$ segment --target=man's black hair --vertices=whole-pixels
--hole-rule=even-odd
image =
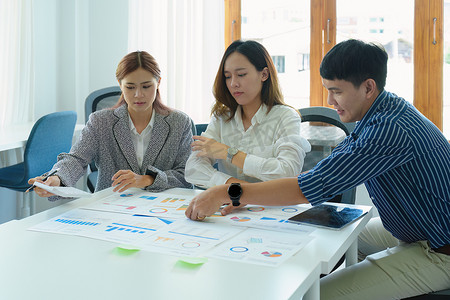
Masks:
[[[329,80],[343,80],[351,82],[355,87],[359,87],[364,81],[370,78],[376,82],[378,90],[381,92],[384,88],[386,82],[388,54],[381,45],[377,45],[373,43],[366,43],[360,40],[351,39],[337,44],[326,54],[321,63],[320,68],[320,74],[322,78]]]

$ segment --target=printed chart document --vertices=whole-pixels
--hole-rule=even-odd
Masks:
[[[230,214],[223,216],[219,213],[217,213],[208,218],[206,218],[204,222],[208,222],[220,224],[264,229],[276,231],[293,231],[297,233],[310,233],[315,230],[315,228],[289,222],[289,218],[299,213],[308,209],[310,205],[282,206],[266,206],[268,207],[253,205],[247,205],[243,207],[233,210]]]
[[[35,182],[34,185],[54,194],[62,197],[69,198],[73,198],[88,197],[92,196],[92,194],[78,189],[73,187],[52,186],[49,186],[39,182]]]
[[[186,219],[185,214],[184,214],[193,196],[187,196],[173,195],[165,193],[139,192],[127,192],[123,193],[116,193],[83,207],[83,208],[88,209],[102,211],[106,211],[129,214],[137,214],[165,218]]]
[[[270,266],[277,266],[294,255],[313,238],[310,233],[314,231],[314,227],[290,223],[288,220],[300,212],[307,210],[309,206],[289,206],[267,207],[251,205],[238,209],[225,217],[219,212],[201,222],[189,220],[184,214],[193,196],[184,196],[165,193],[154,193],[140,190],[113,194],[62,214],[32,227],[28,230],[86,237],[127,245],[142,250],[186,257],[209,257]],[[63,192],[67,188],[45,186],[50,192],[72,198],[73,194]]]
[[[253,228],[249,228],[238,235],[230,239],[216,247],[208,254],[208,257],[217,258],[228,260],[257,264],[273,266],[277,266],[289,258],[296,253],[313,239],[309,234],[298,234],[286,232],[280,232]]]

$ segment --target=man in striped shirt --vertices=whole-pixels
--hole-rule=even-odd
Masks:
[[[303,203],[320,204],[345,191],[364,183],[374,204],[378,210],[384,230],[371,224],[372,232],[366,233],[364,242],[375,242],[368,239],[373,232],[390,235],[390,240],[399,241],[395,247],[370,255],[362,262],[324,277],[321,282],[321,299],[398,299],[450,288],[450,144],[436,126],[405,100],[384,90],[387,72],[387,54],[382,47],[356,40],[349,40],[338,44],[326,54],[321,64],[320,71],[324,87],[328,90],[328,103],[335,108],[343,122],[358,122],[353,132],[335,148],[331,155],[320,162],[311,170],[294,178],[286,178],[259,183],[242,185],[240,204],[285,205]],[[193,199],[186,213],[189,218],[200,220],[212,214],[224,203],[229,203],[228,184],[209,189]],[[232,208],[228,206],[221,212],[226,215]]]

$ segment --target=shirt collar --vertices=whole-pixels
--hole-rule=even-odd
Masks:
[[[375,114],[377,112],[378,108],[383,101],[387,98],[388,98],[388,93],[384,89],[377,97],[374,101],[369,109],[363,117],[362,120],[358,121],[356,126],[352,134],[353,138],[356,140],[360,134],[363,129]]]
[[[252,126],[256,124],[262,123],[265,118],[266,118],[268,109],[267,104],[266,106],[263,102],[258,109],[258,110],[252,118],[251,122]],[[234,118],[239,125],[237,126],[243,126],[242,117],[242,109],[240,105],[238,105]]]
[[[152,113],[152,115],[150,121],[147,125],[145,129],[141,132],[141,135],[146,133],[151,130],[152,126],[153,127],[155,116],[155,111],[153,108]],[[138,135],[139,135],[129,114],[128,113],[129,123],[130,129],[133,134]]]

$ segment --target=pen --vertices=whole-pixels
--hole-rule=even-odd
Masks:
[[[42,179],[43,183],[44,182],[51,176],[54,175],[57,171],[57,169],[54,170],[50,172],[45,176]],[[30,186],[25,192],[26,193],[32,190],[34,190],[32,189],[36,186],[34,184]]]

